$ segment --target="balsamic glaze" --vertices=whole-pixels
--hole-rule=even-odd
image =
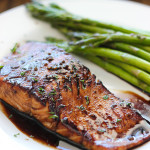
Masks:
[[[59,144],[59,139],[54,135],[52,135],[46,132],[43,128],[36,124],[37,123],[33,121],[24,117],[23,117],[14,111],[9,108],[8,106],[4,105],[4,103],[1,103],[2,108],[1,106],[3,112],[10,120],[18,129],[29,137],[32,138],[38,142],[39,142],[45,145],[53,147],[57,147]]]

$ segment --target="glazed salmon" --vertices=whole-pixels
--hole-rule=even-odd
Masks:
[[[122,150],[131,148],[140,144],[149,139],[150,137],[149,129],[143,128],[140,134],[135,133],[136,129],[143,123],[145,123],[147,128],[149,125],[133,106],[130,102],[122,100],[116,97],[103,85],[101,81],[97,81],[95,75],[93,75],[87,67],[79,63],[79,61],[64,51],[64,50],[50,44],[35,42],[28,42],[23,46],[19,47],[16,52],[5,58],[0,61],[0,98],[18,110],[32,116],[50,130],[55,132],[66,138],[83,146],[87,149],[96,150]]]

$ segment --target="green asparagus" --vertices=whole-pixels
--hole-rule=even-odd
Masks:
[[[76,51],[80,51],[82,53],[86,56],[86,55],[99,56],[115,60],[119,61],[132,65],[145,71],[150,73],[150,62],[147,61],[138,57],[132,55],[124,52],[121,52],[119,51],[106,48],[86,48],[84,49],[76,49]]]
[[[103,59],[97,58],[99,57],[89,56],[84,57],[91,61],[103,68],[109,72],[110,72],[116,75],[132,84],[144,90],[145,91],[150,92],[150,86],[145,83],[143,83],[143,82],[132,75],[119,67],[117,67],[117,66],[102,60]]]
[[[127,52],[128,53],[132,54],[146,60],[150,62],[150,53],[147,52],[137,47],[130,45],[131,44],[120,43],[114,42],[116,43],[111,43],[106,45],[111,48],[116,49]]]
[[[120,62],[112,60],[105,60],[108,61],[108,62],[120,67],[129,73],[136,77],[150,86],[150,74],[146,72],[145,72],[142,70],[130,65]]]
[[[33,3],[35,2],[27,4],[27,7],[28,9],[34,17],[47,21],[53,24],[61,23],[65,23],[64,24],[69,22],[74,23],[74,25],[75,27],[77,22],[78,23],[85,25],[91,26],[91,28],[93,27],[97,27],[107,29],[114,31],[119,31],[121,32],[131,34],[129,33],[141,34],[146,36],[150,36],[150,32],[146,31],[134,30],[122,27],[115,25],[102,22],[89,19],[74,15],[68,12],[67,11],[56,4],[52,4],[49,6],[45,6],[36,2],[37,3]]]
[[[101,44],[95,46],[100,46],[102,44],[106,44],[110,42],[122,42],[130,44],[139,44],[147,46],[150,46],[150,37],[145,37],[141,36],[133,35],[132,36],[128,34],[124,34],[119,32],[112,34],[96,34],[96,37],[95,35],[89,38],[83,39],[79,41],[76,43],[74,44],[77,45],[79,44],[82,45],[89,43],[90,43],[94,45],[94,43],[98,42]],[[92,42],[91,40],[92,37]]]
[[[137,45],[135,45],[135,46],[144,50],[148,52],[150,52],[150,46]]]

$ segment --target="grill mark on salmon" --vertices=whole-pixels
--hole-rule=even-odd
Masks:
[[[38,42],[29,42],[17,49],[16,53],[9,56],[0,61],[0,64],[5,66],[0,71],[0,98],[18,110],[36,118],[39,121],[47,128],[75,142],[84,146],[85,148],[95,150],[101,149],[102,150],[111,149],[116,150],[132,148],[142,143],[150,138],[150,133],[147,131],[139,136],[130,138],[132,135],[127,135],[128,131],[135,127],[142,121],[145,121],[140,114],[127,102],[116,97],[108,90],[103,86],[102,82],[96,80],[96,76],[91,73],[88,68],[80,64],[79,61],[74,58],[63,50],[52,45]]]

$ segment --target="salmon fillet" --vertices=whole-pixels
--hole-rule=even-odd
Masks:
[[[103,85],[101,81],[96,81],[95,75],[91,74],[90,70],[69,54],[64,51],[64,50],[49,44],[37,42],[28,42],[23,46],[19,47],[15,53],[1,60],[0,63],[1,67],[0,72],[0,98],[18,110],[34,117],[48,129],[55,132],[68,139],[82,145],[87,149],[96,150],[122,150],[134,147],[142,143],[150,138],[150,134],[148,130],[145,129],[142,133],[137,135],[133,133],[133,129],[142,122],[148,125],[144,119],[134,108],[131,103],[122,100],[116,97]]]

